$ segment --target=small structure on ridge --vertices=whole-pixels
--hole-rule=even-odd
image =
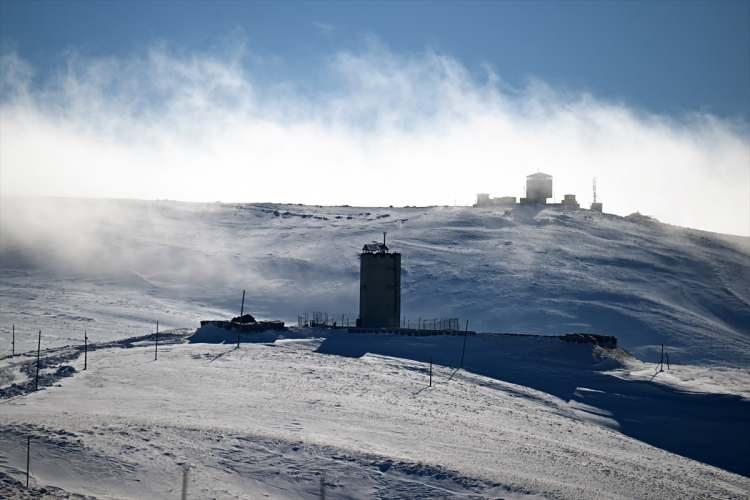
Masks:
[[[506,209],[506,215],[515,207],[519,205],[549,207],[577,210],[582,209],[574,194],[565,194],[563,199],[558,203],[552,202],[548,204],[547,200],[553,196],[553,176],[542,172],[537,172],[526,176],[526,196],[520,198],[517,203],[514,196],[506,196],[494,198],[487,193],[477,193],[477,200],[473,207],[478,208],[491,208]],[[602,212],[602,203],[597,201],[596,184],[596,179],[594,179],[594,200],[589,209],[593,211]]]
[[[552,198],[552,176],[541,172],[538,172],[527,176],[526,181],[526,197],[520,200],[520,204],[546,204],[547,198]]]

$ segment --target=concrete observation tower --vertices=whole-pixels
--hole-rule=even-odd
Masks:
[[[383,241],[364,245],[360,254],[360,296],[359,317],[357,321],[357,326],[363,328],[399,328],[400,324],[401,306],[400,301],[401,253],[390,252],[386,244],[386,233],[383,233]]]

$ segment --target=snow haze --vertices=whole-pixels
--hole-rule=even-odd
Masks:
[[[72,333],[87,330],[111,339],[113,324],[119,334],[137,335],[158,319],[164,327],[194,327],[200,319],[231,317],[239,312],[240,290],[247,289],[247,309],[261,318],[295,321],[301,312],[321,311],[357,317],[359,270],[357,254],[363,245],[387,231],[389,244],[403,254],[402,315],[412,318],[457,317],[470,320],[472,327],[482,331],[551,334],[586,332],[618,336],[620,344],[643,359],[654,360],[663,342],[671,347],[674,359],[746,366],[750,363],[750,266],[750,243],[747,237],[729,237],[665,225],[646,218],[630,218],[556,209],[518,208],[509,216],[495,210],[460,207],[396,208],[326,207],[270,204],[237,204],[59,199],[4,200],[1,213],[0,268],[7,270],[0,284],[0,334],[7,339],[11,323],[31,322],[63,343]]]
[[[373,39],[363,49],[332,51],[316,77],[326,84],[266,78],[264,72],[281,62],[255,56],[248,43],[237,43],[219,53],[184,52],[162,44],[134,51],[129,56],[91,57],[69,51],[64,68],[42,82],[35,78],[38,68],[12,51],[2,55],[2,97],[0,113],[2,196],[50,196],[167,199],[194,201],[264,201],[371,206],[471,204],[477,192],[522,196],[524,175],[540,170],[554,175],[555,199],[574,192],[584,206],[592,201],[591,179],[597,176],[599,198],[608,212],[624,215],[638,211],[677,225],[743,235],[750,235],[750,138],[744,125],[698,111],[680,116],[659,115],[581,90],[556,88],[536,78],[519,88],[509,86],[488,64],[480,77],[451,55],[428,49],[412,54],[397,53]]]

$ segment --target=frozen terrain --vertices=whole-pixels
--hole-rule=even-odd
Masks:
[[[644,217],[623,218],[581,211],[517,210],[511,214],[457,207],[368,208],[254,204],[242,205],[86,200],[10,200],[0,204],[0,497],[89,495],[99,498],[175,498],[179,493],[181,465],[190,463],[190,498],[317,498],[322,478],[328,498],[747,498],[750,494],[750,436],[750,240],[664,225]],[[358,249],[387,230],[390,247],[403,253],[402,312],[410,320],[453,317],[469,320],[472,330],[552,335],[582,331],[617,336],[623,351],[535,336],[483,335],[467,337],[465,367],[457,371],[463,336],[411,337],[351,335],[304,329],[235,346],[185,342],[201,319],[225,319],[238,313],[241,290],[247,290],[246,310],[263,319],[281,318],[293,322],[305,310],[355,317],[358,297]],[[32,393],[37,332],[42,331],[41,391]],[[26,439],[32,437],[31,491],[23,488]],[[80,347],[85,329],[93,345],[85,373]],[[662,373],[654,364],[664,343],[673,365]],[[157,319],[162,331],[158,362],[153,359],[152,335]],[[9,357],[12,325],[16,328],[16,356]],[[434,362],[433,387],[428,387],[429,359]]]
[[[454,370],[463,337],[385,337],[299,331],[277,341],[240,345],[170,343],[163,346],[156,362],[149,338],[120,347],[115,343],[90,353],[88,370],[63,379],[42,391],[1,401],[0,475],[23,480],[26,436],[32,435],[33,486],[50,485],[68,492],[107,498],[172,498],[179,493],[181,464],[191,464],[191,491],[195,498],[316,498],[323,475],[328,498],[633,498],[744,497],[750,493],[750,479],[666,450],[688,445],[703,459],[748,473],[742,458],[750,449],[744,436],[750,402],[738,397],[686,394],[652,382],[626,381],[600,371],[624,366],[628,354],[555,339],[481,336],[467,338],[466,370]],[[434,357],[433,386],[429,387],[429,364],[413,359]],[[24,490],[6,479],[6,493]],[[70,358],[70,366],[82,370],[81,358]],[[67,347],[45,354],[64,357]],[[646,443],[655,439],[663,449]]]
[[[8,200],[0,208],[0,342],[9,345],[11,324],[15,322],[21,351],[33,347],[37,330],[41,328],[45,345],[58,345],[82,338],[84,328],[95,341],[150,332],[156,319],[166,327],[195,327],[199,318],[221,318],[238,313],[241,289],[247,289],[249,310],[261,318],[279,318],[294,322],[302,311],[322,311],[354,317],[358,306],[358,252],[362,244],[381,237],[386,230],[392,249],[403,253],[402,313],[416,323],[419,318],[456,317],[470,320],[472,329],[482,331],[549,334],[588,332],[617,336],[621,345],[642,359],[654,362],[663,342],[675,363],[709,363],[744,368],[750,367],[750,240],[665,225],[643,217],[622,218],[583,211],[517,210],[508,216],[497,211],[455,207],[407,208],[366,208],[255,204],[240,205],[88,200]]]

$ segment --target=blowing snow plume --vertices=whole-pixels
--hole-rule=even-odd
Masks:
[[[448,55],[427,51],[409,56],[398,55],[374,41],[363,52],[335,52],[307,88],[274,78],[274,62],[258,58],[240,45],[220,56],[178,53],[162,45],[125,58],[89,58],[72,53],[50,78],[35,78],[37,70],[12,52],[2,55],[2,107],[0,111],[2,195],[36,195],[225,201],[287,201],[330,204],[385,205],[470,203],[478,190],[521,195],[519,178],[540,169],[556,176],[556,199],[571,191],[587,206],[592,176],[599,178],[599,194],[609,212],[624,214],[638,210],[675,224],[737,234],[750,234],[750,139],[744,126],[700,113],[675,119],[651,114],[581,92],[562,92],[533,79],[523,89],[510,89],[489,67],[480,76]]]

